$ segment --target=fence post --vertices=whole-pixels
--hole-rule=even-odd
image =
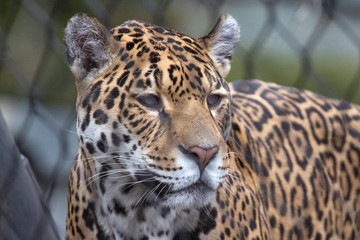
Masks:
[[[7,128],[3,117],[0,110],[0,240],[4,240],[11,239],[16,240],[55,239],[60,239],[56,226],[51,216],[41,190],[34,176],[28,161],[19,151],[12,136]]]

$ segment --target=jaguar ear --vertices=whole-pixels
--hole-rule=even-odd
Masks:
[[[83,84],[86,80],[95,75],[106,65],[111,61],[115,52],[115,41],[110,33],[104,25],[99,22],[96,18],[87,15],[83,13],[80,13],[75,15],[69,20],[65,29],[65,42],[67,53],[67,58],[72,72],[78,84]]]
[[[209,52],[209,54],[222,77],[225,78],[229,72],[230,68],[230,63],[234,49],[234,48],[240,37],[240,30],[239,26],[237,22],[231,15],[227,14],[223,14],[218,20],[215,26],[211,32],[206,36],[199,39],[203,43],[205,47]]]

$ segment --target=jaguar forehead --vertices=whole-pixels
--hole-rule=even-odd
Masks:
[[[168,82],[175,86],[182,86],[186,80],[191,88],[204,92],[203,85],[205,81],[209,82],[210,87],[215,83],[218,89],[221,85],[222,78],[201,44],[194,39],[180,34],[168,29],[142,23],[138,21],[129,21],[119,27],[112,30],[115,39],[124,46],[119,50],[119,57],[126,69],[137,64],[130,56],[135,56],[141,60],[142,64],[148,62],[147,68],[137,66],[136,69],[145,71],[145,78],[150,76],[150,79],[137,79],[135,86],[142,88],[149,87],[150,84],[143,84],[148,80],[158,88],[163,87],[164,74],[166,75],[165,80],[171,80]]]

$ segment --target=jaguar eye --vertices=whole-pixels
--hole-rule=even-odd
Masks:
[[[154,109],[161,109],[162,107],[162,103],[159,97],[153,94],[146,94],[139,96],[137,99],[140,103],[146,107]]]
[[[221,101],[222,96],[221,96],[217,94],[212,94],[208,96],[207,99],[207,103],[209,107],[209,108],[213,108],[217,106],[218,106]]]

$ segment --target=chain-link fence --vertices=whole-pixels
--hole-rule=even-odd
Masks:
[[[76,94],[73,79],[67,67],[63,41],[63,30],[69,17],[78,12],[85,12],[98,18],[109,28],[116,26],[128,19],[139,19],[172,28],[196,38],[205,35],[212,27],[221,13],[230,13],[237,19],[241,27],[241,41],[236,50],[228,80],[256,78],[302,88],[306,88],[327,96],[341,98],[360,104],[360,2],[356,0],[227,0],[96,0],[83,0],[79,1],[61,0],[2,0],[0,4],[0,109],[20,151],[27,157],[44,194],[40,196],[41,202],[47,205],[57,225],[60,236],[64,236],[66,208],[67,179],[77,147],[74,106]],[[9,188],[5,188],[5,183],[0,181],[0,239],[10,239],[1,230],[6,224],[11,224],[10,217],[6,215],[4,202],[8,197]],[[41,231],[37,232],[28,239],[40,239]],[[26,215],[18,215],[28,221],[33,221],[33,217]],[[12,161],[4,164],[17,164],[21,165],[23,161]],[[13,226],[9,226],[18,231],[27,231]],[[0,136],[6,136],[0,131]],[[11,182],[11,176],[6,181]]]

